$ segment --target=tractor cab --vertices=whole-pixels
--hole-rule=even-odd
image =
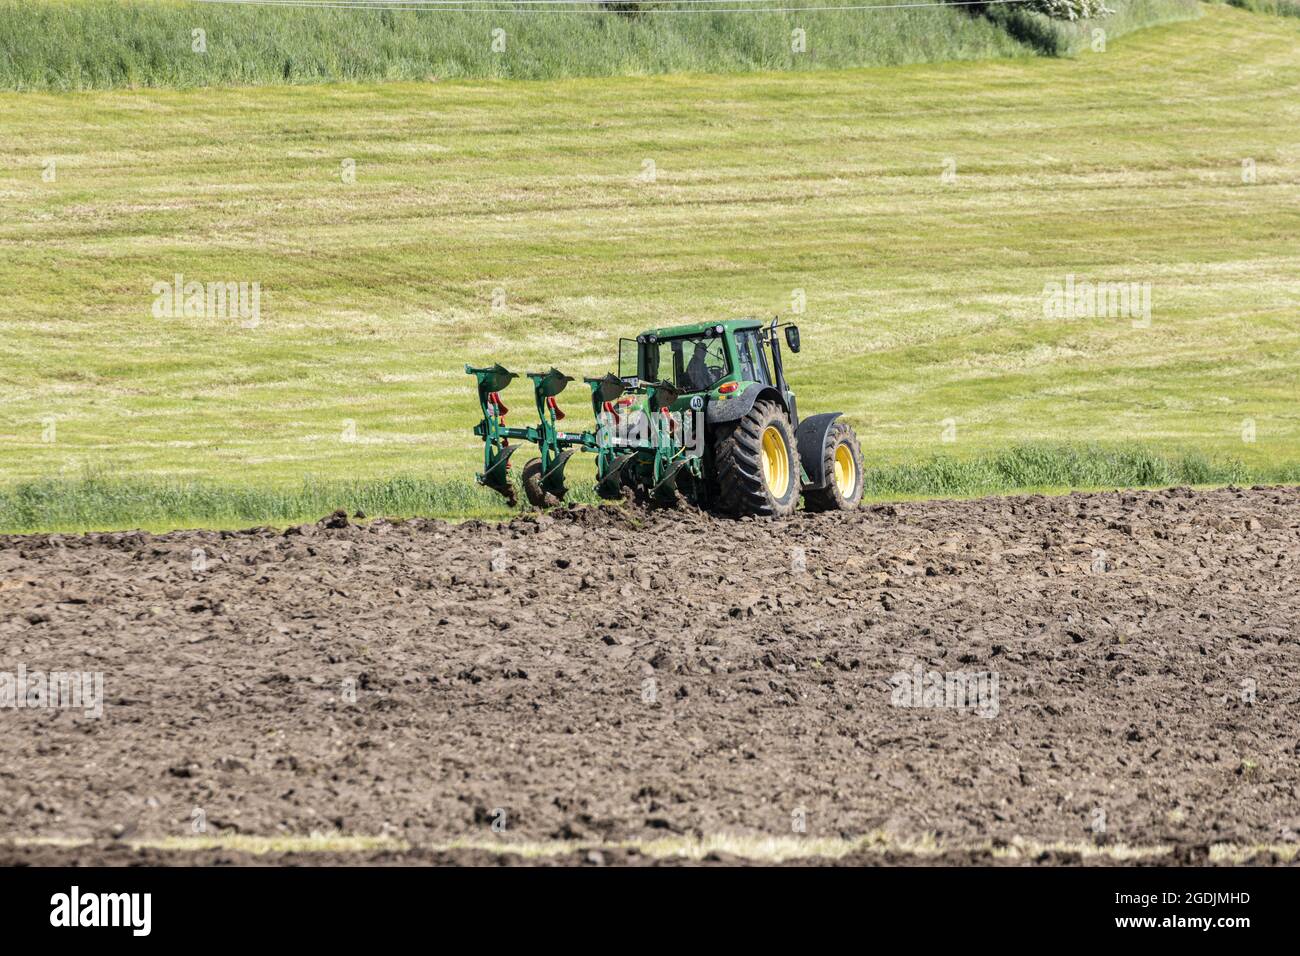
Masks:
[[[781,325],[774,319],[769,326],[751,318],[717,323],[687,325],[646,331],[634,339],[619,340],[619,377],[630,389],[645,384],[668,384],[682,396],[681,406],[702,407],[689,399],[700,396],[711,406],[725,402],[736,393],[753,389],[771,392],[797,426],[794,395],[785,379],[777,327],[785,328],[785,341],[792,352],[799,352],[798,327],[790,324]]]

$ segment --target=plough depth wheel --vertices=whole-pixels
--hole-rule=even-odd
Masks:
[[[568,490],[561,486],[561,494],[557,496],[543,487],[542,459],[534,458],[525,465],[521,473],[521,481],[527,500],[536,508],[548,508],[555,507],[562,503],[564,493]]]

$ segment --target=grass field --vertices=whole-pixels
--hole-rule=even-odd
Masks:
[[[1285,478],[1300,460],[1300,21],[1211,6],[1201,20],[1145,30],[1073,59],[1030,58],[831,72],[509,83],[505,81],[0,95],[0,290],[4,303],[0,370],[0,527],[24,526],[13,506],[59,479],[119,480],[148,516],[180,481],[278,496],[314,484],[464,479],[481,461],[469,429],[477,411],[463,363],[499,360],[520,371],[553,362],[572,375],[605,371],[621,334],[680,320],[788,312],[802,291],[804,350],[789,366],[804,411],[842,409],[861,433],[870,464],[898,477],[920,463],[974,461],[1026,443],[1138,449],[1144,457],[1212,462],[1211,474]],[[1151,320],[1044,317],[1045,283],[1077,280],[1150,283]],[[185,280],[261,283],[260,319],[154,314],[154,285]],[[184,501],[156,521],[186,523]],[[582,395],[565,395],[575,419],[585,420]],[[46,482],[16,498],[17,482]]]
[[[828,10],[824,9],[777,13],[670,13],[633,18],[600,12],[594,3],[573,14],[550,9],[531,13],[337,9],[201,3],[169,0],[0,0],[0,89],[75,90],[132,87],[292,84],[337,80],[428,80],[467,77],[538,79],[696,71],[807,70],[1071,52],[1094,26],[1055,22],[1041,14],[1019,10],[1012,16],[987,17],[969,7]],[[1196,16],[1195,0],[1110,0],[1117,14],[1098,22],[1112,38],[1147,24]],[[802,49],[794,43],[794,30],[804,31]],[[732,9],[751,0],[714,5]],[[684,9],[677,5],[657,3],[657,8]]]

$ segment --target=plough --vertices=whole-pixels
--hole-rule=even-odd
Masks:
[[[597,426],[594,430],[575,432],[563,430],[559,424],[565,416],[556,399],[573,379],[553,368],[541,373],[525,373],[532,382],[538,423],[521,427],[506,425],[508,410],[500,394],[519,375],[499,365],[482,368],[466,365],[466,373],[476,376],[482,419],[473,432],[484,440],[484,470],[476,476],[480,483],[503,494],[513,506],[518,501],[510,476],[510,458],[525,443],[536,445],[541,455],[524,466],[520,479],[529,502],[539,507],[555,506],[567,493],[564,477],[565,465],[576,451],[596,453],[597,492],[603,497],[617,498],[643,487],[650,496],[667,501],[677,495],[677,479],[684,472],[700,477],[700,458],[690,442],[691,420],[671,410],[680,395],[669,383],[631,385],[612,375],[583,379],[590,389],[592,407]]]

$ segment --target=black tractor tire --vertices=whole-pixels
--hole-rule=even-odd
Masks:
[[[737,516],[785,517],[795,512],[800,492],[800,465],[792,428],[784,410],[775,402],[761,401],[756,403],[746,415],[735,421],[721,425],[714,439],[714,459],[718,502],[723,510]]]
[[[541,485],[542,471],[542,460],[538,458],[533,458],[525,465],[521,473],[521,481],[527,500],[535,507],[540,509],[556,507],[562,503],[562,496],[558,497],[545,490]]]
[[[823,464],[827,482],[826,488],[805,491],[804,495],[805,509],[809,511],[853,510],[859,506],[863,491],[863,460],[859,442],[851,427],[842,422],[836,422],[828,431],[823,449]]]

